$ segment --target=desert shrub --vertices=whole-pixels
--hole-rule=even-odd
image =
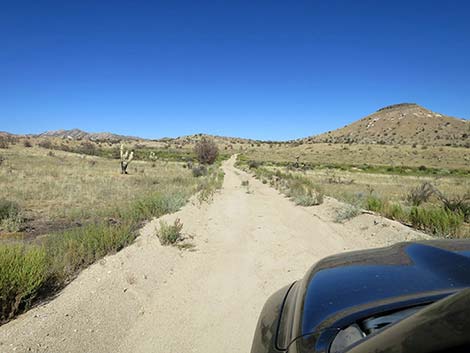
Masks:
[[[293,197],[293,201],[298,205],[307,207],[321,204],[323,201],[323,197],[322,193],[314,192],[310,190],[306,194],[298,195]]]
[[[462,195],[458,195],[451,197],[446,195],[439,191],[437,191],[437,197],[442,203],[445,209],[453,212],[457,212],[461,213],[464,217],[465,221],[470,222],[470,192]]]
[[[97,146],[93,143],[88,141],[85,141],[80,144],[77,149],[77,152],[80,153],[88,155],[99,155],[99,150]]]
[[[430,198],[435,192],[435,188],[434,187],[431,183],[427,182],[423,182],[422,184],[412,189],[407,196],[407,200],[410,204],[414,206],[418,206],[424,202],[427,202]]]
[[[251,169],[255,169],[260,167],[261,163],[259,161],[251,160],[249,161],[248,162],[248,167]]]
[[[24,147],[29,148],[33,147],[32,146],[32,144],[29,140],[25,140],[23,143]]]
[[[7,138],[5,137],[0,136],[0,149],[8,149],[9,147],[9,142]]]
[[[406,222],[407,218],[407,214],[399,203],[391,202],[384,202],[382,208],[381,213],[387,218],[400,221]]]
[[[361,214],[361,209],[354,205],[345,205],[345,206],[337,210],[336,216],[334,221],[338,223],[340,223],[353,218]]]
[[[183,239],[182,234],[183,225],[178,217],[173,224],[168,224],[162,220],[160,222],[160,227],[157,232],[157,235],[162,245],[173,245],[179,242]]]
[[[196,156],[198,160],[201,164],[212,164],[216,161],[218,154],[218,148],[214,141],[209,139],[203,139],[196,144],[194,149]]]
[[[383,208],[384,202],[378,197],[371,195],[369,195],[366,199],[366,205],[365,205],[368,210],[375,212],[381,212]]]
[[[207,169],[204,165],[200,165],[198,166],[193,166],[192,169],[192,173],[194,177],[199,177],[207,175]]]
[[[318,205],[323,202],[323,193],[319,189],[315,188],[311,182],[307,179],[300,177],[295,177],[291,178],[288,178],[286,188],[285,194],[290,198],[298,205],[305,206],[309,206]]]
[[[107,254],[115,252],[134,241],[135,237],[131,224],[123,224],[113,225],[105,223],[98,223],[88,225],[83,227],[79,227],[51,235],[47,237],[44,244],[48,260],[48,277],[57,285],[61,285],[80,269],[86,267]]]
[[[200,179],[198,185],[198,198],[200,202],[207,201],[211,200],[216,191],[222,187],[223,182],[224,178],[224,174],[222,171],[215,169],[210,169],[208,175]]]
[[[0,244],[0,323],[7,321],[23,308],[28,307],[39,291],[46,278],[47,264],[46,254],[43,247],[35,246],[29,246],[14,244]]]
[[[20,209],[17,203],[8,200],[2,199],[0,201],[0,229],[9,232],[16,232],[20,231],[23,223],[23,218],[21,214]]]
[[[11,217],[11,215],[14,215],[19,214],[20,210],[19,205],[15,202],[4,199],[0,199],[0,221],[9,217]]]
[[[413,227],[424,230],[438,236],[455,236],[457,233],[464,220],[464,216],[459,212],[455,212],[439,207],[424,208],[424,207],[413,206],[410,211],[409,219]]]
[[[53,148],[53,144],[48,140],[43,140],[38,143],[38,146],[44,148],[49,149]]]

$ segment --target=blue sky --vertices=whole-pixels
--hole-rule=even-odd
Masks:
[[[16,133],[36,133],[46,130],[77,127],[89,131],[106,131],[152,138],[183,135],[202,132],[221,135],[280,140],[302,137],[341,127],[386,105],[401,102],[416,102],[437,112],[464,118],[470,118],[470,2],[465,0],[417,1],[324,0],[320,1],[236,1],[178,1],[46,1],[0,0],[0,129]]]

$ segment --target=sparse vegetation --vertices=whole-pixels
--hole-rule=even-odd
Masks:
[[[160,226],[157,232],[157,235],[162,245],[174,245],[179,242],[183,240],[182,233],[183,225],[178,217],[176,218],[173,224],[168,224],[164,221],[160,221]]]
[[[134,240],[143,221],[177,210],[197,191],[209,197],[222,182],[223,176],[216,165],[210,167],[207,175],[197,178],[179,162],[155,161],[151,162],[133,161],[140,172],[121,179],[115,161],[98,157],[87,157],[60,151],[52,158],[45,155],[42,149],[30,148],[26,151],[24,146],[14,146],[7,150],[6,169],[0,169],[0,180],[3,186],[0,190],[0,295],[0,322],[5,322],[29,307],[36,298],[48,295],[60,289],[74,277],[78,272],[106,254],[116,252]],[[11,225],[15,219],[21,219],[21,226],[13,229]],[[152,163],[157,164],[157,168],[145,168]],[[12,233],[12,237],[5,233]]]
[[[0,199],[0,231],[5,231],[11,233],[20,231],[22,223],[23,223],[23,219],[21,215],[20,209],[17,203],[4,199]]]
[[[358,207],[354,205],[346,204],[345,206],[337,210],[336,219],[335,217],[335,222],[340,223],[344,222],[353,218],[361,214],[361,209]]]
[[[204,138],[196,144],[194,149],[198,160],[201,164],[213,164],[216,160],[219,153],[218,148],[215,142],[211,139]]]
[[[408,202],[412,204],[414,206],[418,206],[423,203],[428,201],[433,194],[435,194],[436,190],[430,182],[423,182],[423,183],[416,187],[411,190],[407,197]]]
[[[458,234],[459,230],[463,223],[464,219],[463,215],[459,212],[453,212],[447,209],[440,207],[432,207],[428,208],[413,206],[410,211],[409,215],[409,219],[411,223],[415,228],[423,230],[435,235],[442,236],[455,236]]]
[[[47,255],[45,249],[39,246],[32,246],[20,244],[10,244],[6,245],[0,245],[0,324],[10,319],[21,310],[27,309],[38,294],[40,289],[45,283],[47,279]]]
[[[193,166],[192,169],[192,173],[194,177],[198,177],[202,176],[207,175],[207,169],[205,165],[200,165],[196,166]]]
[[[265,181],[283,193],[298,205],[307,206],[320,205],[323,201],[323,194],[322,190],[308,179],[300,175],[291,172],[287,173],[280,172],[279,170],[275,171],[275,172],[263,167],[260,167],[250,170],[254,171],[254,175],[263,182]]]
[[[253,161],[242,155],[238,160],[238,165],[252,171],[262,180],[267,180],[273,186],[279,189],[283,188],[283,192],[290,197],[298,204],[309,204],[308,197],[304,198],[301,186],[291,181],[288,189],[286,179],[305,180],[321,189],[326,194],[352,205],[338,211],[336,221],[342,222],[350,217],[354,217],[359,209],[363,208],[437,236],[456,237],[465,237],[470,235],[468,222],[469,212],[469,198],[470,181],[467,177],[448,173],[437,176],[430,174],[418,178],[413,175],[401,174],[395,174],[396,169],[390,168],[382,170],[364,173],[363,169],[321,167],[312,169],[305,165],[300,165],[297,169],[293,163],[282,163],[260,162],[258,167],[250,170],[248,166]],[[429,173],[429,168],[416,168],[417,172]],[[369,165],[368,170],[373,169]]]

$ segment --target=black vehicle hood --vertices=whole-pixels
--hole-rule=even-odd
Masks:
[[[465,287],[470,287],[470,241],[457,241],[433,241],[410,243],[402,243],[386,248],[341,254],[324,259],[309,270],[302,282],[305,292],[301,307],[302,317],[299,323],[298,333],[304,335],[334,328],[340,328],[347,316],[361,311],[365,314],[372,314],[383,308],[389,310],[392,302],[401,306],[421,304],[434,301]]]

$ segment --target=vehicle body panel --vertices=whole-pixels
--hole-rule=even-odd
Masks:
[[[470,240],[438,240],[409,243],[401,243],[385,248],[345,253],[325,258],[312,267],[301,280],[293,285],[291,290],[295,295],[284,296],[276,306],[280,308],[276,324],[282,332],[276,333],[273,345],[277,351],[252,350],[252,353],[258,353],[286,351],[293,353],[327,352],[332,341],[339,330],[357,321],[375,315],[414,306],[432,303],[470,286]],[[289,309],[283,313],[282,308]]]

